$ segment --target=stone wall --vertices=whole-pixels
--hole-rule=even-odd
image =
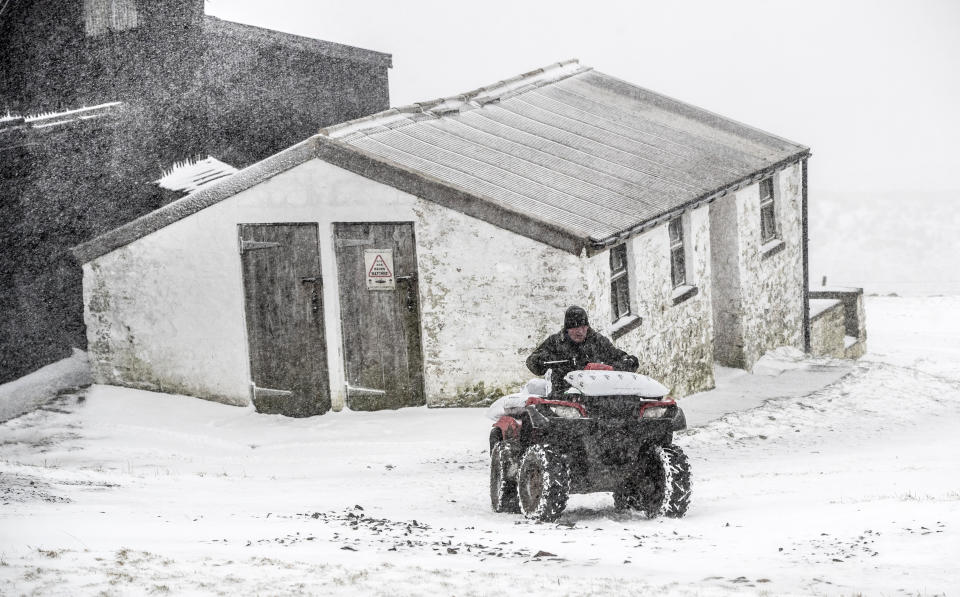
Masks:
[[[844,350],[841,356],[845,358],[855,359],[860,357],[865,353],[867,336],[862,288],[834,287],[822,287],[815,289],[811,289],[809,294],[811,301],[811,315],[813,311],[813,301],[818,300],[834,300],[842,303],[843,318],[838,325],[844,337]],[[811,334],[814,326],[811,322]]]
[[[837,358],[845,358],[844,311],[844,307],[841,301],[832,299],[810,299],[810,354],[817,356],[827,356]]]

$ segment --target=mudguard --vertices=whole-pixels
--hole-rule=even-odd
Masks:
[[[529,405],[525,408],[525,412],[529,415],[531,423],[533,429],[536,429],[548,426],[551,422],[547,417],[537,410],[535,405]]]
[[[672,420],[672,431],[678,431],[686,429],[687,427],[685,416],[682,410],[678,407],[675,415]]]

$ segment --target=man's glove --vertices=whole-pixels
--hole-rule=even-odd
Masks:
[[[639,360],[634,355],[624,355],[619,361],[614,364],[616,370],[628,372],[636,372],[639,367]]]

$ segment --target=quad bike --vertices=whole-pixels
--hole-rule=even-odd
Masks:
[[[586,370],[569,372],[564,378],[571,387],[566,393],[551,395],[550,371],[544,379],[531,380],[522,392],[503,397],[491,406],[488,415],[496,420],[489,438],[491,454],[490,490],[491,504],[494,512],[522,512],[526,517],[542,521],[555,521],[562,514],[570,493],[613,491],[615,508],[640,510],[649,518],[662,516],[683,517],[688,508],[691,494],[690,466],[683,451],[672,443],[673,432],[687,428],[684,414],[661,383],[643,375],[614,371],[606,365],[590,364]]]

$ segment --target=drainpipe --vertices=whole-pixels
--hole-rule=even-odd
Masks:
[[[809,275],[808,250],[808,158],[804,158],[801,163],[802,171],[802,263],[803,272],[802,274],[803,286],[803,330],[804,352],[809,354],[811,350],[810,339],[809,298]]]

